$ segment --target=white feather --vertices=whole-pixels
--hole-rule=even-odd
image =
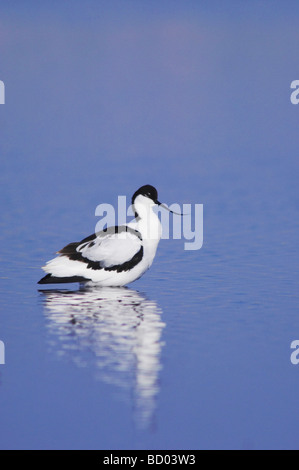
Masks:
[[[104,268],[116,265],[120,265],[131,260],[141,247],[141,241],[138,236],[128,232],[123,232],[121,233],[110,234],[103,237],[98,237],[88,244],[84,243],[78,246],[77,251],[81,253],[83,257],[91,261],[100,261]]]

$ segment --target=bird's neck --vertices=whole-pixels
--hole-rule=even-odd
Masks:
[[[153,212],[152,207],[148,206],[143,206],[141,210],[138,211],[139,220],[138,221],[138,229],[140,232],[143,240],[158,244],[162,234],[162,230],[160,221],[157,215]]]

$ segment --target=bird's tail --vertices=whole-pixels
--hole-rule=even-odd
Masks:
[[[62,283],[81,282],[85,282],[89,281],[88,276],[84,276],[85,272],[82,272],[82,268],[81,264],[76,261],[69,260],[66,256],[58,256],[53,259],[47,262],[45,266],[41,268],[47,273],[37,284],[51,284]],[[83,268],[87,269],[84,265]]]
[[[48,284],[67,283],[82,282],[86,282],[89,280],[82,276],[57,277],[51,274],[48,274],[38,281],[38,284]]]

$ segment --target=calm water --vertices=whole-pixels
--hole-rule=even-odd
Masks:
[[[234,9],[209,11],[184,7],[170,12],[165,6],[148,11],[107,7],[100,11],[94,1],[86,11],[79,4],[71,11],[45,6],[30,12],[6,9],[1,15],[2,47],[0,78],[6,85],[6,104],[0,107],[1,131],[1,227],[0,340],[5,342],[6,364],[0,366],[0,448],[198,449],[221,448],[299,448],[297,432],[299,421],[298,395],[299,367],[290,363],[290,343],[299,337],[298,292],[298,131],[299,109],[290,103],[289,84],[297,77],[292,50],[299,45],[298,27],[279,1],[273,11],[256,6],[250,11]],[[153,267],[140,279],[126,288],[80,288],[75,284],[42,289],[36,283],[43,274],[39,267],[66,243],[91,235],[98,220],[93,213],[100,202],[116,204],[118,195],[130,195],[145,182],[157,186],[161,202],[204,204],[204,244],[199,251],[184,251],[184,240],[161,240]]]

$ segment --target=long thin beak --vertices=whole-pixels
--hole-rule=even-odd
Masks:
[[[156,199],[155,203],[160,206],[172,213],[178,215],[182,216],[186,214],[180,213],[178,213],[169,209],[167,206],[157,200]]]

